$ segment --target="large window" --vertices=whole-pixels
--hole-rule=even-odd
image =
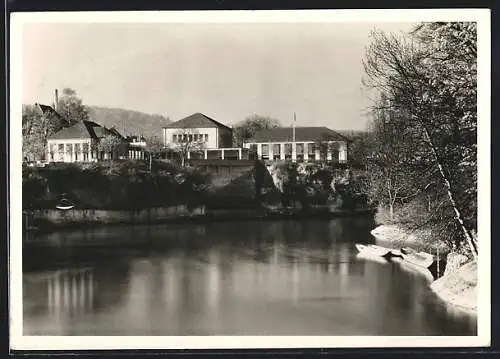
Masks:
[[[63,144],[59,144],[58,147],[58,160],[60,161],[64,161],[64,146]]]
[[[267,144],[262,144],[261,147],[261,158],[266,160],[269,159],[269,145]]]
[[[311,160],[315,160],[316,158],[316,147],[314,143],[308,143],[307,146],[308,159]]]
[[[296,143],[296,159],[299,160],[303,160],[304,158],[304,144],[302,143]]]
[[[89,147],[88,143],[84,143],[82,146],[83,154],[83,161],[88,161],[89,159]]]
[[[285,159],[289,160],[291,159],[292,151],[292,144],[290,143],[286,143],[285,146]]]
[[[337,162],[339,161],[339,144],[338,142],[334,142],[330,144],[331,158],[332,161]]]
[[[274,144],[273,147],[273,159],[278,160],[276,159],[280,159],[281,153],[281,145],[279,144]]]
[[[204,134],[205,140],[205,142],[208,142],[209,140],[208,134]]]
[[[77,161],[81,160],[80,151],[80,147],[81,145],[77,143],[78,144],[74,144],[75,157],[74,160]]]
[[[172,142],[175,142],[173,143],[177,142],[178,138],[177,140],[177,135],[175,134],[173,134],[172,138]]]

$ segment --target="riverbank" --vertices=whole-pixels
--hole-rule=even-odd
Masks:
[[[456,270],[431,283],[431,289],[443,300],[454,305],[454,306],[466,311],[475,313],[477,310],[477,263],[474,261],[461,266]]]
[[[305,211],[293,210],[271,211],[263,207],[259,207],[243,209],[216,209],[199,206],[192,208],[184,205],[149,208],[137,210],[118,210],[84,209],[61,210],[53,209],[41,209],[33,211],[27,221],[26,217],[27,213],[23,213],[23,224],[24,230],[39,232],[48,232],[67,228],[76,229],[104,226],[121,225],[159,224],[168,223],[228,221],[243,220],[296,220],[319,219],[327,220],[345,217],[374,216],[373,210],[337,210],[333,212],[325,211]]]
[[[477,310],[477,264],[475,261],[464,263],[464,260],[458,257],[462,257],[452,252],[447,254],[447,260],[448,264],[443,276],[433,281],[430,285],[431,290],[442,300],[456,308],[471,314],[476,314]],[[421,250],[425,250],[430,245],[419,239],[419,233],[409,233],[396,225],[380,225],[371,231],[377,242],[381,242],[394,248],[400,248],[405,246],[409,246]]]

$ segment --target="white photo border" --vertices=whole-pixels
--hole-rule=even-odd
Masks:
[[[375,348],[398,347],[402,348],[417,347],[485,347],[491,345],[491,270],[490,255],[491,251],[490,186],[490,148],[491,40],[490,9],[416,9],[398,10],[394,9],[372,10],[282,10],[260,11],[181,11],[127,12],[75,12],[11,13],[10,35],[10,159],[9,208],[10,212],[9,273],[10,347],[14,350],[90,350],[123,349],[217,349],[302,348],[355,348],[370,347]],[[173,336],[166,337],[116,336],[23,336],[22,316],[22,211],[22,141],[21,122],[22,106],[22,35],[23,25],[29,23],[185,23],[277,23],[320,22],[357,23],[355,22],[388,22],[453,21],[477,21],[478,39],[478,209],[478,235],[480,247],[478,265],[478,311],[476,336],[392,336],[347,336],[343,337],[331,336],[209,336],[205,337]]]

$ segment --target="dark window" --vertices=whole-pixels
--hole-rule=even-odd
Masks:
[[[292,149],[292,144],[290,143],[286,143],[285,146],[285,159],[291,159]]]
[[[296,159],[300,161],[302,161],[304,158],[304,144],[302,143],[297,143],[296,146]]]
[[[75,157],[75,161],[78,161],[80,157],[80,151],[81,145],[79,144],[74,144]]]
[[[273,147],[273,159],[280,159],[281,147],[281,145],[279,144],[274,144]]]
[[[89,152],[89,147],[88,143],[84,143],[82,146],[83,152],[83,159],[84,161],[88,161],[89,157],[88,150]]]
[[[261,147],[261,155],[262,159],[269,159],[269,145],[267,144],[262,144]]]
[[[297,154],[301,154],[301,156],[304,152],[304,144],[302,143],[297,143],[296,146],[296,152]]]
[[[315,151],[315,144],[313,143],[308,143],[307,146],[307,153],[310,155],[314,155]]]

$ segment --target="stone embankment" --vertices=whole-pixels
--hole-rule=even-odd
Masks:
[[[440,298],[453,306],[471,313],[475,313],[477,309],[477,261],[470,261],[467,257],[457,253],[452,252],[447,254],[446,259],[446,268],[443,276],[431,283],[430,287],[435,293]],[[419,238],[427,233],[408,233],[396,225],[380,225],[370,233],[375,237],[377,241],[394,248],[400,248],[405,246],[409,246],[419,250],[425,250],[425,248],[429,248],[429,244]]]

